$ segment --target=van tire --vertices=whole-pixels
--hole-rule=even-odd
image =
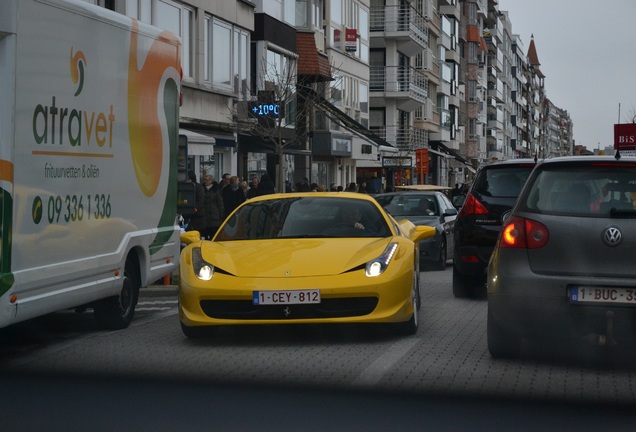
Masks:
[[[124,275],[122,279],[122,288],[119,295],[103,299],[96,302],[93,307],[96,320],[101,327],[107,330],[117,330],[127,328],[132,321],[139,294],[139,285],[136,268],[131,259],[128,259],[125,266]]]

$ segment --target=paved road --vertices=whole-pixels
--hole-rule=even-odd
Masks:
[[[549,351],[518,360],[493,360],[486,349],[486,299],[454,299],[450,286],[452,271],[450,267],[443,271],[424,272],[422,280],[423,313],[420,331],[413,337],[396,336],[390,329],[373,327],[269,327],[227,328],[208,340],[192,341],[185,338],[179,328],[174,291],[143,293],[134,324],[125,331],[103,332],[96,327],[90,314],[59,313],[1,333],[0,362],[5,371],[99,372],[126,376],[165,377],[202,380],[281,384],[306,384],[353,389],[377,388],[423,392],[446,395],[525,397],[563,401],[587,401],[631,404],[636,402],[636,369],[622,362],[599,361],[604,357],[585,358],[579,353],[554,359]]]

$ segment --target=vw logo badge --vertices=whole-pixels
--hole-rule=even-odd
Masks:
[[[613,226],[606,229],[603,234],[602,237],[603,242],[608,246],[613,247],[617,246],[621,243],[623,239],[622,234],[619,228]]]

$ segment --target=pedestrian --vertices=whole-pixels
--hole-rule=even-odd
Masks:
[[[247,181],[244,180],[239,183],[239,186],[241,190],[242,190],[245,197],[247,198],[247,192],[249,187]]]
[[[231,175],[228,173],[224,173],[222,176],[222,178],[220,184],[220,189],[222,190],[225,186],[229,184],[230,182]]]
[[[261,177],[259,185],[259,191],[258,195],[263,195],[272,194],[276,192],[274,183],[268,174],[264,173]]]
[[[231,176],[229,180],[229,184],[224,187],[221,191],[222,198],[224,210],[224,218],[227,218],[234,210],[236,208],[246,200],[245,194],[239,185],[239,180],[237,176]]]
[[[337,187],[336,183],[331,183],[329,189],[329,191],[335,192],[337,191]]]
[[[298,186],[298,191],[301,192],[309,192],[311,191],[311,187],[309,183],[309,181],[307,177],[303,177],[302,181]]]
[[[188,182],[193,183],[195,192],[195,199],[193,213],[190,217],[188,228],[190,230],[195,230],[201,233],[205,230],[205,202],[204,204],[205,197],[204,186],[198,182],[194,172],[190,171],[188,175]]]
[[[246,198],[249,199],[259,195],[259,182],[260,184],[259,178],[255,176],[255,177],[252,178],[250,186],[246,193]]]
[[[361,182],[359,186],[358,191],[360,193],[368,193],[367,191],[367,187],[366,182]]]
[[[456,182],[455,187],[452,192],[452,198],[453,198],[462,194],[462,190],[459,184],[457,183]]]
[[[349,192],[357,192],[357,186],[355,182],[352,182],[348,184],[346,191]]]
[[[220,191],[219,184],[214,181],[214,177],[211,175],[206,175],[204,178],[204,195],[205,217],[205,227],[202,233],[202,237],[206,239],[211,239],[215,234],[223,220],[223,203],[219,191]]]

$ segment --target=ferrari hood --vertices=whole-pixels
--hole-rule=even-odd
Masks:
[[[303,277],[336,275],[357,267],[379,256],[393,238],[351,238],[341,239],[306,238],[302,239],[284,239],[214,242],[201,242],[202,258],[218,269],[239,277],[280,277],[284,276]]]

